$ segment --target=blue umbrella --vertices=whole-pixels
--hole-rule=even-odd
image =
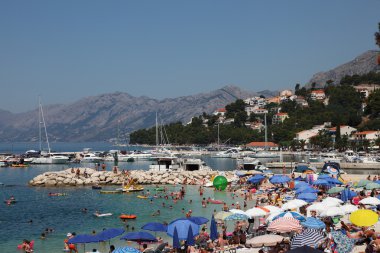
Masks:
[[[193,237],[192,227],[190,226],[188,231],[188,235],[186,241],[187,245],[194,246],[195,244],[194,235]]]
[[[311,186],[307,183],[303,181],[297,181],[295,184],[295,189],[297,189],[305,187],[309,187]]]
[[[315,193],[320,192],[316,189],[311,187],[304,187],[302,188],[298,188],[295,193],[297,194],[304,193]]]
[[[340,199],[345,202],[346,202],[357,196],[357,193],[347,188],[345,188],[340,194]]]
[[[305,217],[300,214],[296,212],[290,211],[286,211],[288,212],[283,212],[273,218],[272,221],[273,221],[279,218],[284,217],[291,217],[296,219],[300,221],[304,221],[306,220]]]
[[[99,240],[97,236],[95,235],[80,234],[68,240],[68,243],[76,244],[81,243],[88,243],[99,242]]]
[[[317,195],[314,193],[302,193],[298,195],[297,198],[298,199],[304,200],[305,201],[309,203],[315,201],[317,199]]]
[[[256,174],[258,175],[255,175],[248,179],[247,182],[254,184],[260,183],[260,182],[266,178],[266,177],[260,174]]]
[[[331,184],[340,185],[344,184],[343,183],[337,179],[335,178],[329,177],[331,178],[329,178],[324,179]]]
[[[112,229],[108,229],[104,230],[96,235],[98,237],[99,241],[107,241],[111,239],[124,233],[125,231],[124,229],[114,228],[110,228]]]
[[[134,241],[139,243],[144,242],[156,242],[157,240],[155,236],[147,232],[131,232],[124,235],[124,236],[119,239],[121,240]]]
[[[213,214],[212,216],[210,228],[210,239],[212,240],[216,240],[218,238],[217,225]]]
[[[272,184],[280,184],[285,183],[291,181],[291,180],[288,176],[282,175],[276,175],[272,176],[269,180]]]
[[[325,179],[318,179],[312,183],[313,185],[322,186],[328,186],[329,184],[329,182]]]
[[[323,222],[319,219],[312,217],[307,217],[306,220],[307,221],[301,222],[302,227],[303,226],[309,228],[318,229],[322,229],[326,227],[325,223]]]
[[[331,176],[327,174],[322,174],[318,176],[318,179],[326,179],[331,178]]]
[[[112,253],[141,253],[140,251],[135,248],[127,246],[125,247],[119,247],[115,249]]]
[[[179,249],[181,247],[180,244],[178,234],[177,229],[178,228],[174,227],[173,243],[173,248]]]
[[[140,228],[146,230],[154,231],[159,232],[157,231],[166,232],[167,230],[167,225],[161,224],[163,223],[153,222],[149,222],[151,223],[147,223]]]
[[[182,219],[178,220],[176,220],[172,222],[168,225],[167,232],[168,235],[172,237],[174,236],[174,228],[176,228],[178,234],[178,238],[181,240],[186,240],[188,233],[189,227],[191,226],[193,231],[193,235],[195,236],[199,234],[199,225],[187,219],[184,220]]]
[[[183,218],[179,218],[172,221],[172,223],[179,220],[189,220],[198,225],[206,224],[209,220],[207,218],[198,216],[193,216],[195,217]]]

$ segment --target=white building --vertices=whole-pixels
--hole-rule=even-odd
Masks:
[[[226,109],[224,108],[220,108],[216,110],[213,112],[213,115],[216,115],[225,116],[226,112]]]
[[[375,131],[371,130],[373,131],[366,131],[358,132],[353,134],[353,139],[357,141],[361,141],[365,140],[374,141],[379,138],[380,134],[379,135],[379,131]]]
[[[326,97],[324,90],[313,90],[310,95],[310,98],[313,100],[324,100]]]
[[[341,136],[345,135],[350,136],[355,132],[357,131],[357,129],[350,126],[347,126],[343,125],[341,126],[340,127],[340,134]],[[336,127],[332,127],[334,128],[330,128],[329,131],[334,134],[336,133]]]
[[[273,124],[277,124],[282,123],[285,119],[289,118],[288,113],[278,113],[274,115],[273,114],[272,123]]]

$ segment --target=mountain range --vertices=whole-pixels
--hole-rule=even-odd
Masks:
[[[316,82],[316,87],[324,87],[326,81],[330,80],[334,81],[334,84],[339,84],[342,78],[347,75],[351,75],[358,74],[358,75],[365,74],[369,72],[378,70],[380,68],[377,64],[377,55],[380,53],[377,51],[369,50],[350,61],[325,72],[319,72],[313,75],[313,76],[310,80],[306,85],[307,88],[310,88],[312,83]]]
[[[76,102],[66,105],[52,105],[44,106],[43,109],[49,140],[58,141],[93,141],[108,140],[112,138],[116,138],[120,132],[124,133],[143,128],[154,126],[156,121],[156,113],[157,111],[159,122],[165,124],[178,121],[187,122],[194,116],[200,115],[204,112],[211,113],[218,108],[223,107],[227,104],[233,102],[238,98],[245,98],[256,95],[256,96],[263,95],[269,97],[279,93],[270,91],[253,92],[245,91],[235,86],[230,85],[211,92],[173,98],[168,98],[160,100],[147,97],[134,97],[127,93],[118,92],[83,98]],[[0,110],[0,141],[38,141],[39,129],[38,117],[39,113],[38,107],[34,110],[16,114],[6,111]]]

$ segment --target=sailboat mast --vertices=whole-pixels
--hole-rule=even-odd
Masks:
[[[41,126],[42,122],[41,121],[41,105],[40,96],[39,98],[38,113],[38,122],[39,138],[39,151],[42,151],[42,141]]]
[[[265,132],[265,150],[267,150],[267,125],[266,112],[264,115]]]
[[[49,155],[51,151],[50,149],[50,146],[48,138],[47,130],[46,125],[44,118],[44,116],[41,102],[40,101],[40,106],[41,116],[45,132],[46,141],[47,143]]]
[[[217,138],[218,136],[217,143],[218,147],[218,151],[219,151],[220,145],[220,136],[219,135],[220,131],[219,126],[219,122],[218,124],[218,130],[217,128],[218,131],[217,136],[218,134]]]
[[[156,111],[156,145],[158,148],[159,142],[158,127],[158,122],[157,113]]]

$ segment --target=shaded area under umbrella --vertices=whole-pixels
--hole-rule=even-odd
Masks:
[[[120,240],[134,241],[140,244],[144,242],[157,242],[157,240],[155,236],[147,232],[130,232],[121,237]]]
[[[104,230],[97,234],[95,235],[98,237],[99,241],[107,241],[124,233],[125,231],[124,229],[118,228],[112,228]]]
[[[163,223],[153,222],[149,222],[151,223],[147,223],[140,228],[142,229],[151,231],[160,232],[166,232],[167,230],[167,225],[161,224]]]

